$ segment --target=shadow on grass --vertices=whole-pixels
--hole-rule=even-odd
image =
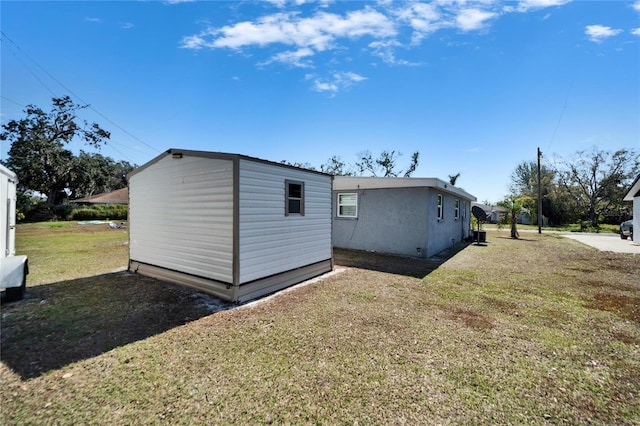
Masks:
[[[124,272],[120,272],[26,288],[28,293],[23,301],[3,304],[1,324],[1,360],[23,379],[32,378],[75,362],[102,354],[114,348],[147,338],[221,310],[237,306],[191,289]]]
[[[535,241],[537,241],[533,239],[529,239],[521,237],[515,238],[503,236],[497,236],[494,238],[500,239],[513,240],[530,242]]]
[[[452,248],[448,249],[429,259],[405,257],[375,252],[334,248],[333,252],[334,262],[337,265],[365,269],[417,278],[423,278],[436,269],[443,263],[471,244],[467,243],[459,243]]]

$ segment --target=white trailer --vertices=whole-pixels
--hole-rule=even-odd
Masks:
[[[26,285],[26,276],[28,272],[27,256],[23,255],[15,256],[16,198],[17,175],[0,164],[0,219],[2,224],[0,228],[0,289],[6,291],[6,301],[21,300],[24,296]]]

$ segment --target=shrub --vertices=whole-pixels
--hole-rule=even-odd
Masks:
[[[126,220],[128,213],[128,205],[97,205],[95,206],[83,206],[74,208],[67,217],[67,220],[104,220],[108,219],[113,220]]]
[[[52,206],[45,203],[39,203],[32,206],[24,212],[21,210],[22,219],[27,222],[40,222],[61,220],[65,220],[69,221],[74,220],[126,220],[128,215],[128,205],[104,205],[82,206],[72,204]]]

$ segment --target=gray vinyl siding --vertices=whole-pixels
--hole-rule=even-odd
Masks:
[[[130,194],[129,214],[130,224],[130,259],[176,271],[233,284],[233,160],[185,156],[179,159],[166,156],[139,173],[132,175],[129,182]]]
[[[331,232],[331,180],[330,176],[240,159],[239,164],[239,285],[248,282],[332,258]],[[285,180],[304,182],[304,215],[285,215]]]

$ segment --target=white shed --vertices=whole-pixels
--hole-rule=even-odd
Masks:
[[[170,149],[128,175],[129,187],[130,271],[195,288],[230,301],[244,301],[267,294],[329,271],[333,268],[331,235],[332,197],[332,176],[322,173],[235,154]]]

